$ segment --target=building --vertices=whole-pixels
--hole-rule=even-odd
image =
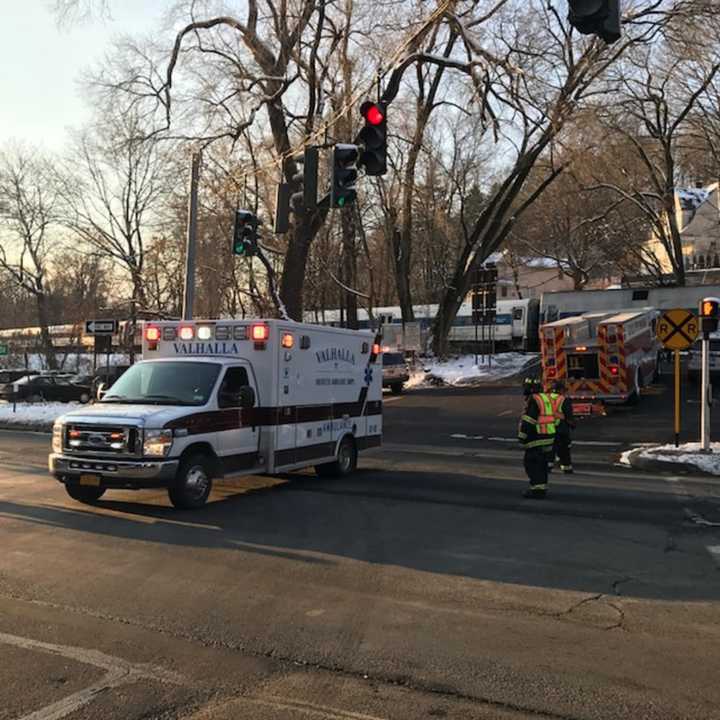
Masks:
[[[687,271],[701,276],[709,269],[720,269],[720,183],[715,182],[706,186],[677,190],[675,194],[675,216],[681,234],[684,263]],[[648,243],[648,249],[657,259],[663,273],[672,273],[672,266],[665,250],[655,235]]]

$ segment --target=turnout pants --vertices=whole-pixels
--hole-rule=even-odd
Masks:
[[[571,451],[571,439],[569,434],[563,434],[559,433],[555,435],[554,452],[560,463],[561,469],[568,469],[572,468]]]
[[[548,478],[547,465],[549,455],[544,447],[535,447],[533,448],[525,449],[524,458],[524,467],[529,479],[530,486],[530,490],[534,492],[543,493],[547,490],[547,482]]]

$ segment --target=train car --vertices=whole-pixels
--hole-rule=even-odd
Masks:
[[[497,301],[495,325],[479,325],[477,329],[477,342],[494,337],[496,348],[500,349],[529,351],[538,349],[538,339],[539,300],[535,299],[503,299]],[[470,302],[465,302],[461,306],[453,322],[449,335],[450,345],[460,349],[472,349],[476,342],[476,329],[472,321],[472,310]],[[402,324],[402,314],[399,306],[381,306],[373,309],[373,318],[375,326],[382,326],[389,330]],[[413,305],[415,321],[419,323],[423,335],[427,336],[438,311],[438,304]],[[328,325],[339,326],[343,324],[344,314],[338,309],[321,311],[309,311],[304,314],[305,321]],[[370,320],[367,311],[359,308],[358,313],[359,329],[368,329],[373,324]]]

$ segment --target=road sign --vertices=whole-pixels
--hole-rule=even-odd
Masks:
[[[0,356],[7,356],[9,353],[9,346],[6,344],[0,344]]]
[[[685,350],[695,342],[699,332],[699,324],[697,318],[693,313],[683,309],[666,310],[658,320],[656,332],[657,337],[665,348],[673,350]]]
[[[421,330],[419,322],[409,322],[405,324],[403,334],[403,348],[407,350],[419,352],[422,350],[421,341]]]
[[[118,328],[118,321],[114,319],[97,319],[93,320],[87,320],[85,323],[85,334],[90,335],[111,335],[116,333]]]

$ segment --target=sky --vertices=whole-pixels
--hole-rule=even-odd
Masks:
[[[113,37],[124,34],[141,35],[158,28],[164,9],[168,6],[167,0],[110,0],[111,18],[93,19],[81,24],[59,27],[52,9],[53,0],[24,0],[12,4],[13,10],[2,13],[2,41],[0,45],[0,146],[13,139],[54,151],[60,151],[67,135],[66,128],[79,126],[90,119],[91,109],[83,98],[78,80],[82,72],[99,61],[110,48]]]

